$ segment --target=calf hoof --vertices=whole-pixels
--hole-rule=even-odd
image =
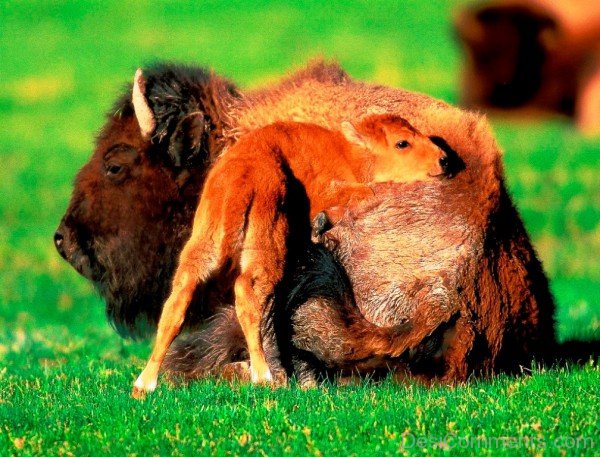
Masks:
[[[330,231],[334,226],[342,218],[346,211],[347,210],[343,207],[338,206],[318,213],[313,220],[311,226],[311,241],[314,243],[323,245],[328,250],[333,251],[337,248],[338,242],[332,236]]]
[[[311,225],[312,229],[312,236],[313,240],[319,240],[322,235],[328,230],[333,227],[329,217],[325,211],[322,211],[317,214],[313,220]]]
[[[253,384],[262,385],[271,385],[273,381],[273,377],[269,368],[264,369],[259,371],[255,369],[251,366],[250,373],[251,371],[251,380]]]
[[[149,380],[144,380],[142,375],[140,375],[134,384],[131,395],[135,399],[143,399],[148,394],[152,392],[156,389],[157,383],[157,379]]]
[[[147,390],[146,392],[145,390],[134,386],[131,393],[131,397],[137,400],[141,400],[145,398],[147,394]]]
[[[256,374],[251,370],[251,379],[253,384],[270,386],[271,387],[282,387],[287,386],[288,379],[286,373],[282,370],[276,370],[272,372],[269,368],[262,375]]]

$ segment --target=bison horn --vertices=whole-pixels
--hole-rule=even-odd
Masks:
[[[145,94],[146,86],[146,82],[143,76],[141,68],[136,70],[132,94],[132,101],[136,117],[140,126],[141,134],[144,139],[149,139],[155,130],[156,124],[153,112],[148,104]]]

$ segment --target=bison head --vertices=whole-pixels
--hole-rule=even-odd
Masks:
[[[228,82],[202,69],[160,64],[147,69],[144,76],[138,69],[132,89],[128,89],[114,107],[98,137],[95,150],[90,160],[78,173],[70,204],[54,236],[56,249],[78,272],[94,282],[107,304],[107,315],[117,330],[124,336],[141,336],[151,329],[157,321],[181,247],[189,234],[191,223],[206,170],[225,143],[222,133],[226,120],[221,103],[237,95],[235,88]]]

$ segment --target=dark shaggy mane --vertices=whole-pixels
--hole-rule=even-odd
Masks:
[[[219,112],[223,118],[218,121],[225,121],[225,125],[215,125],[211,127],[223,129],[231,120],[225,119],[228,105],[240,96],[235,85],[228,80],[217,75],[207,68],[168,62],[156,62],[142,68],[146,84],[146,99],[155,116],[157,125],[152,140],[155,144],[159,144],[171,137],[181,122],[192,113],[202,113]],[[134,109],[131,101],[132,91],[132,83],[127,83],[123,88],[121,95],[107,114],[108,119],[134,116]],[[109,122],[97,138],[101,139],[113,131]]]
[[[219,78],[207,69],[169,63],[156,63],[145,70],[147,83],[146,88],[146,93],[149,104],[156,117],[157,125],[153,140],[160,142],[166,137],[170,137],[183,115],[201,111],[207,112],[210,104],[220,103],[220,98],[234,96],[237,92],[234,85],[224,79]]]

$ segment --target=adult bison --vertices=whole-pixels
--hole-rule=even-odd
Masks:
[[[100,136],[92,160],[79,172],[72,201],[54,238],[60,252],[84,275],[95,282],[106,300],[108,316],[122,334],[138,335],[152,328],[168,290],[178,252],[189,233],[191,220],[206,170],[224,148],[243,133],[278,120],[310,121],[336,130],[344,120],[357,119],[372,111],[399,113],[426,135],[437,136],[444,147],[462,157],[467,168],[454,179],[435,186],[418,184],[385,192],[328,234],[340,241],[336,248],[339,259],[320,246],[311,246],[279,288],[278,303],[269,317],[275,320],[282,358],[304,378],[322,368],[334,370],[377,369],[394,363],[414,374],[440,376],[449,381],[465,379],[471,372],[511,369],[552,347],[554,341],[553,304],[546,279],[504,185],[498,148],[483,118],[419,94],[352,81],[337,65],[316,64],[267,89],[241,95],[232,85],[205,70],[162,66],[147,69],[145,84],[137,86],[147,108],[134,110],[129,91],[119,100]],[[243,362],[246,356],[241,333],[231,308],[226,307],[209,322],[208,327],[180,341],[167,360],[167,370],[193,377],[219,372],[234,362]],[[216,303],[228,303],[230,291],[208,286],[211,296],[199,291],[188,322],[197,322],[216,313]],[[396,329],[410,325],[414,330],[409,338],[396,338]]]

